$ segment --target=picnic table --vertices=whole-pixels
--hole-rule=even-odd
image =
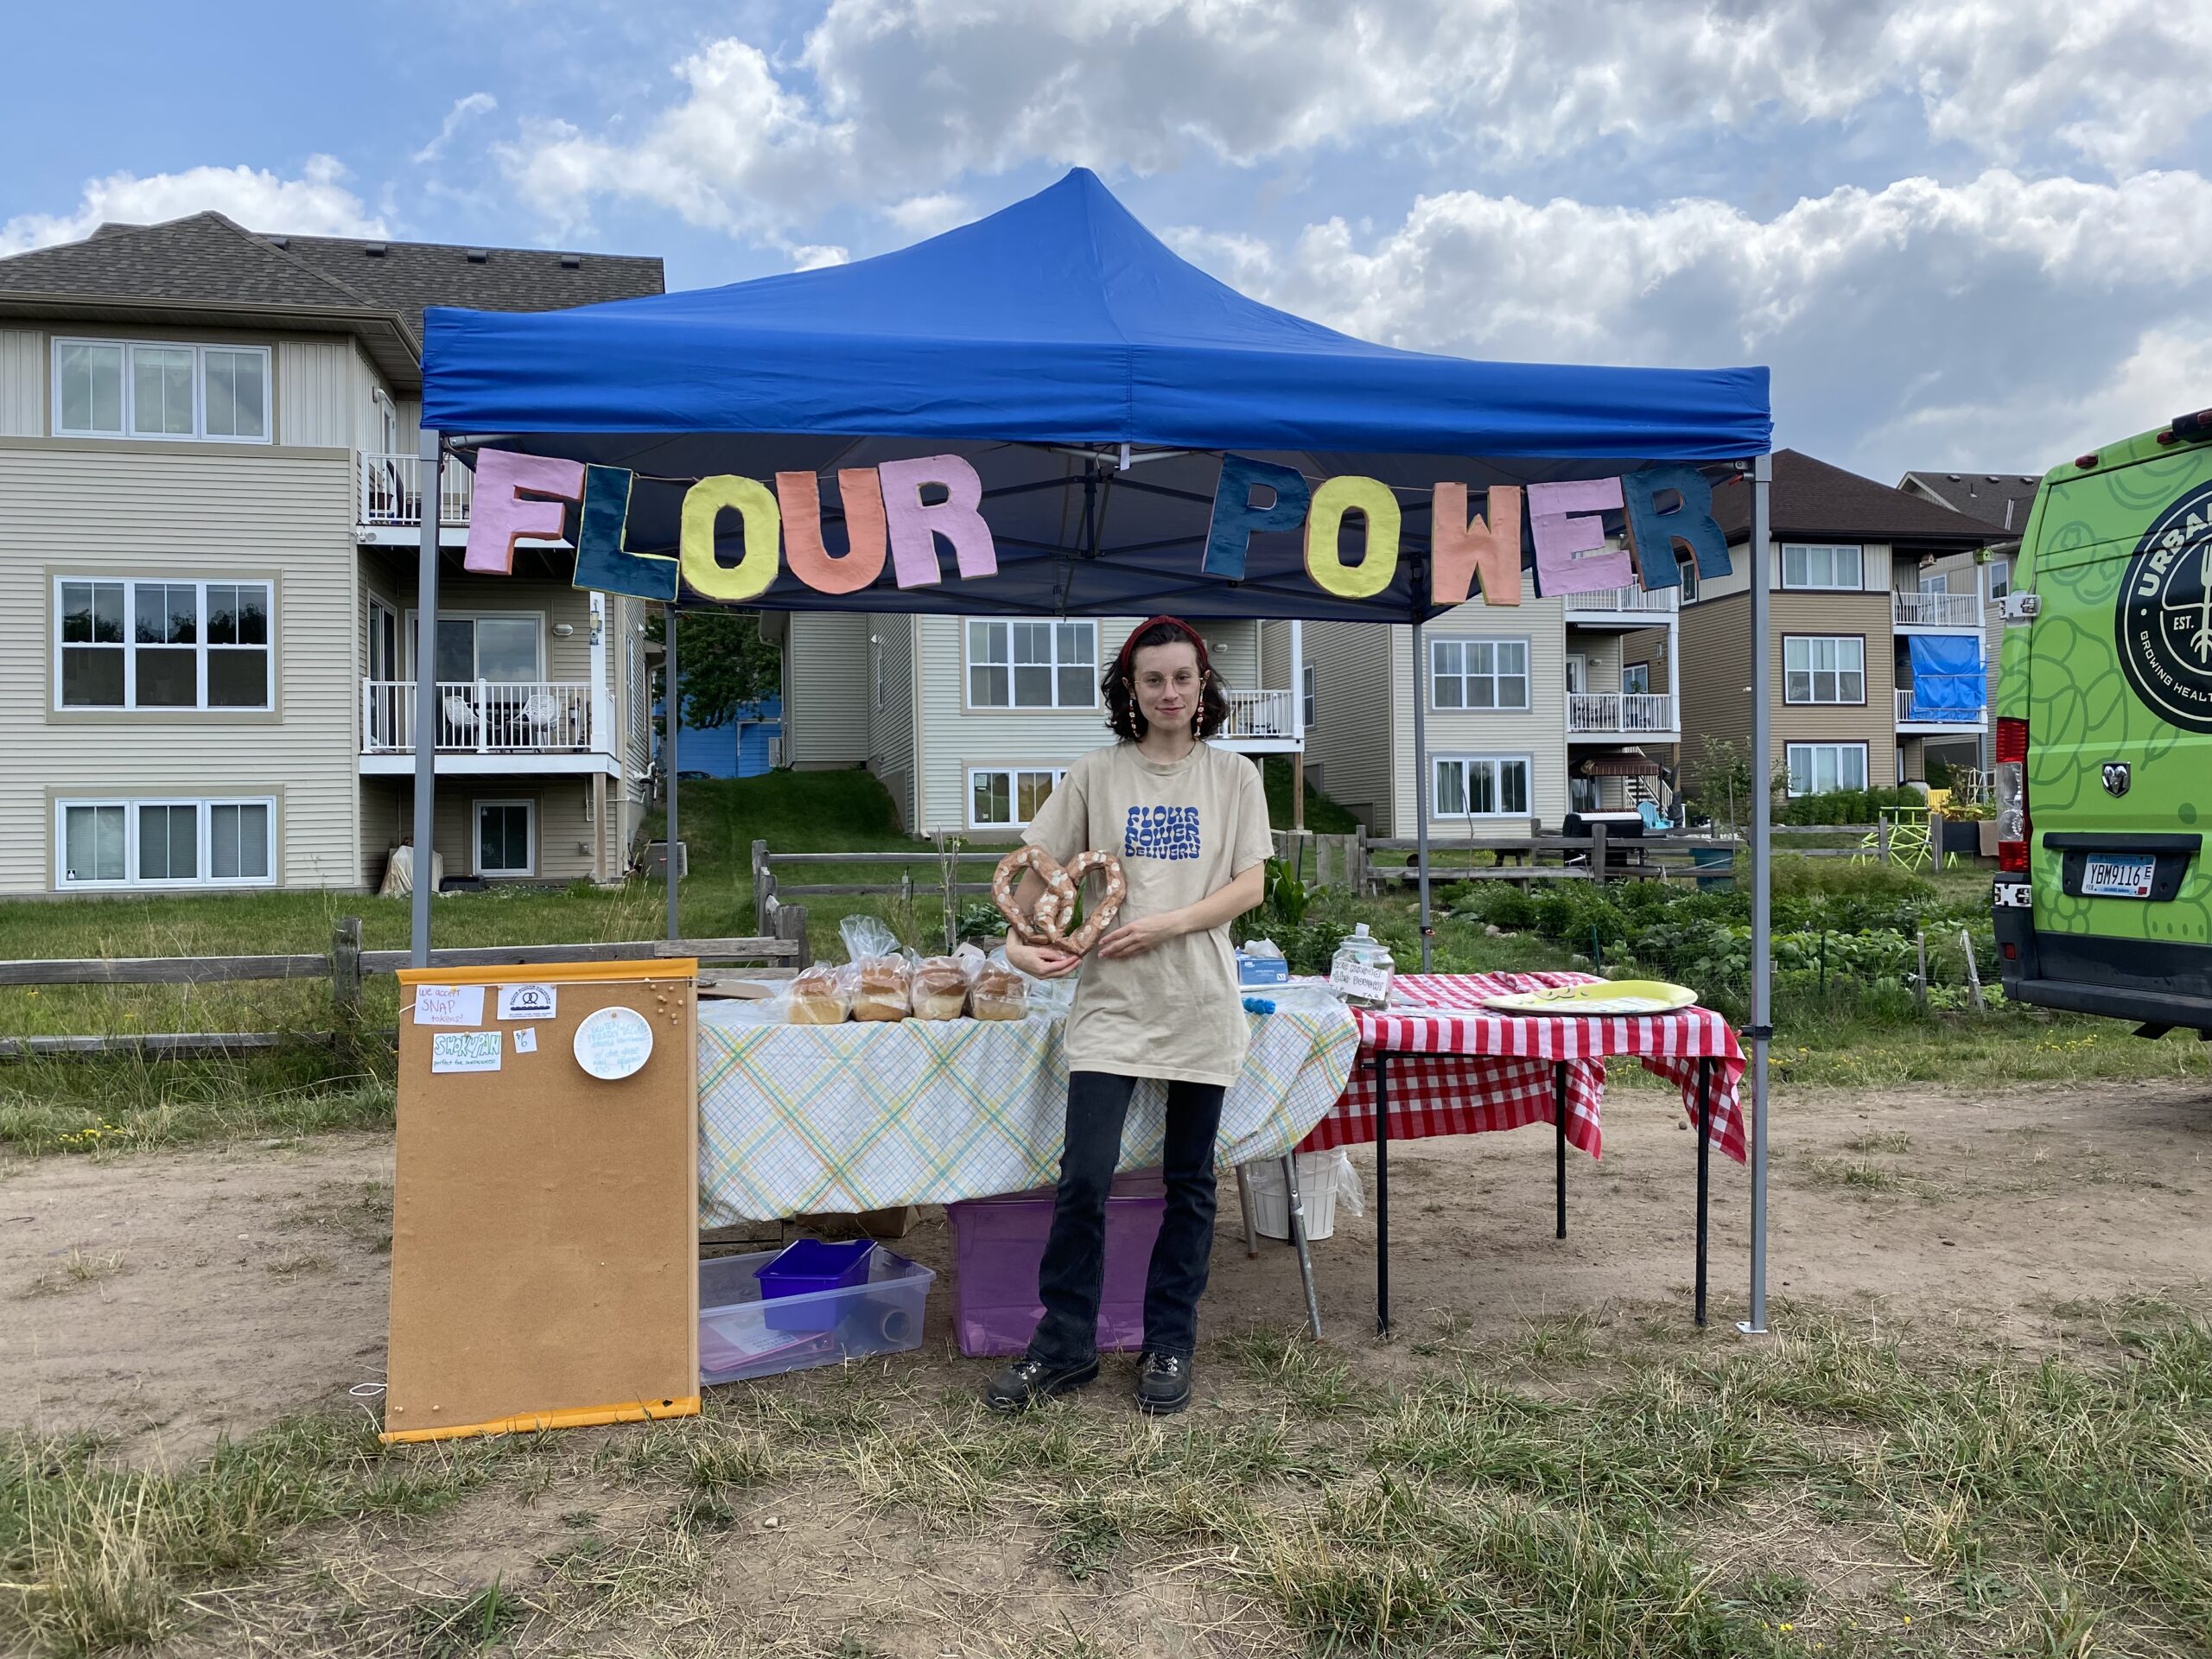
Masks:
[[[1378,1331],[1389,1325],[1388,1154],[1390,1141],[1502,1131],[1548,1122],[1555,1127],[1556,1236],[1566,1237],[1566,1154],[1570,1144],[1596,1158],[1602,1147],[1601,1110],[1607,1057],[1624,1056],[1677,1084],[1696,1139],[1696,1322],[1706,1321],[1710,1148],[1714,1143],[1739,1163],[1746,1158],[1745,1109],[1739,1089],[1745,1060],[1733,1030],[1721,1015],[1700,1007],[1639,1015],[1532,1015],[1489,1012],[1483,1004],[1503,993],[1592,982],[1593,976],[1573,973],[1404,976],[1394,981],[1392,1007],[1352,1011],[1360,1033],[1357,1063],[1344,1095],[1299,1146],[1310,1152],[1372,1141],[1376,1148]]]

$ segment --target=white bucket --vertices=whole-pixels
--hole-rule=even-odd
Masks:
[[[1298,1155],[1298,1177],[1306,1236],[1310,1243],[1332,1237],[1337,1204],[1341,1196],[1353,1214],[1363,1215],[1363,1193],[1357,1173],[1343,1148]],[[1281,1240],[1290,1237],[1288,1195],[1281,1160],[1270,1158],[1245,1166],[1253,1227],[1260,1236]]]

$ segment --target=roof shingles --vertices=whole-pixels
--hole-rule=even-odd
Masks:
[[[2000,534],[1993,524],[1788,448],[1775,452],[1770,503],[1770,531],[1773,537],[1978,548]],[[1715,491],[1713,513],[1732,543],[1748,537],[1751,491],[1739,482]]]

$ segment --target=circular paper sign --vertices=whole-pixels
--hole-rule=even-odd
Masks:
[[[643,1068],[652,1051],[653,1033],[649,1021],[640,1013],[626,1007],[609,1007],[591,1013],[578,1025],[572,1045],[577,1063],[589,1075],[606,1081],[628,1077]]]

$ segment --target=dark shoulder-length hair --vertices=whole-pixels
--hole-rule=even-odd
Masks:
[[[1178,622],[1163,620],[1147,625],[1131,636],[1117,659],[1109,666],[1101,682],[1109,728],[1122,741],[1138,741],[1145,736],[1149,726],[1139,709],[1132,684],[1135,652],[1145,648],[1181,642],[1194,646],[1203,683],[1195,735],[1202,741],[1216,736],[1229,721],[1229,705],[1217,673],[1211,667],[1205,645],[1195,631]]]

